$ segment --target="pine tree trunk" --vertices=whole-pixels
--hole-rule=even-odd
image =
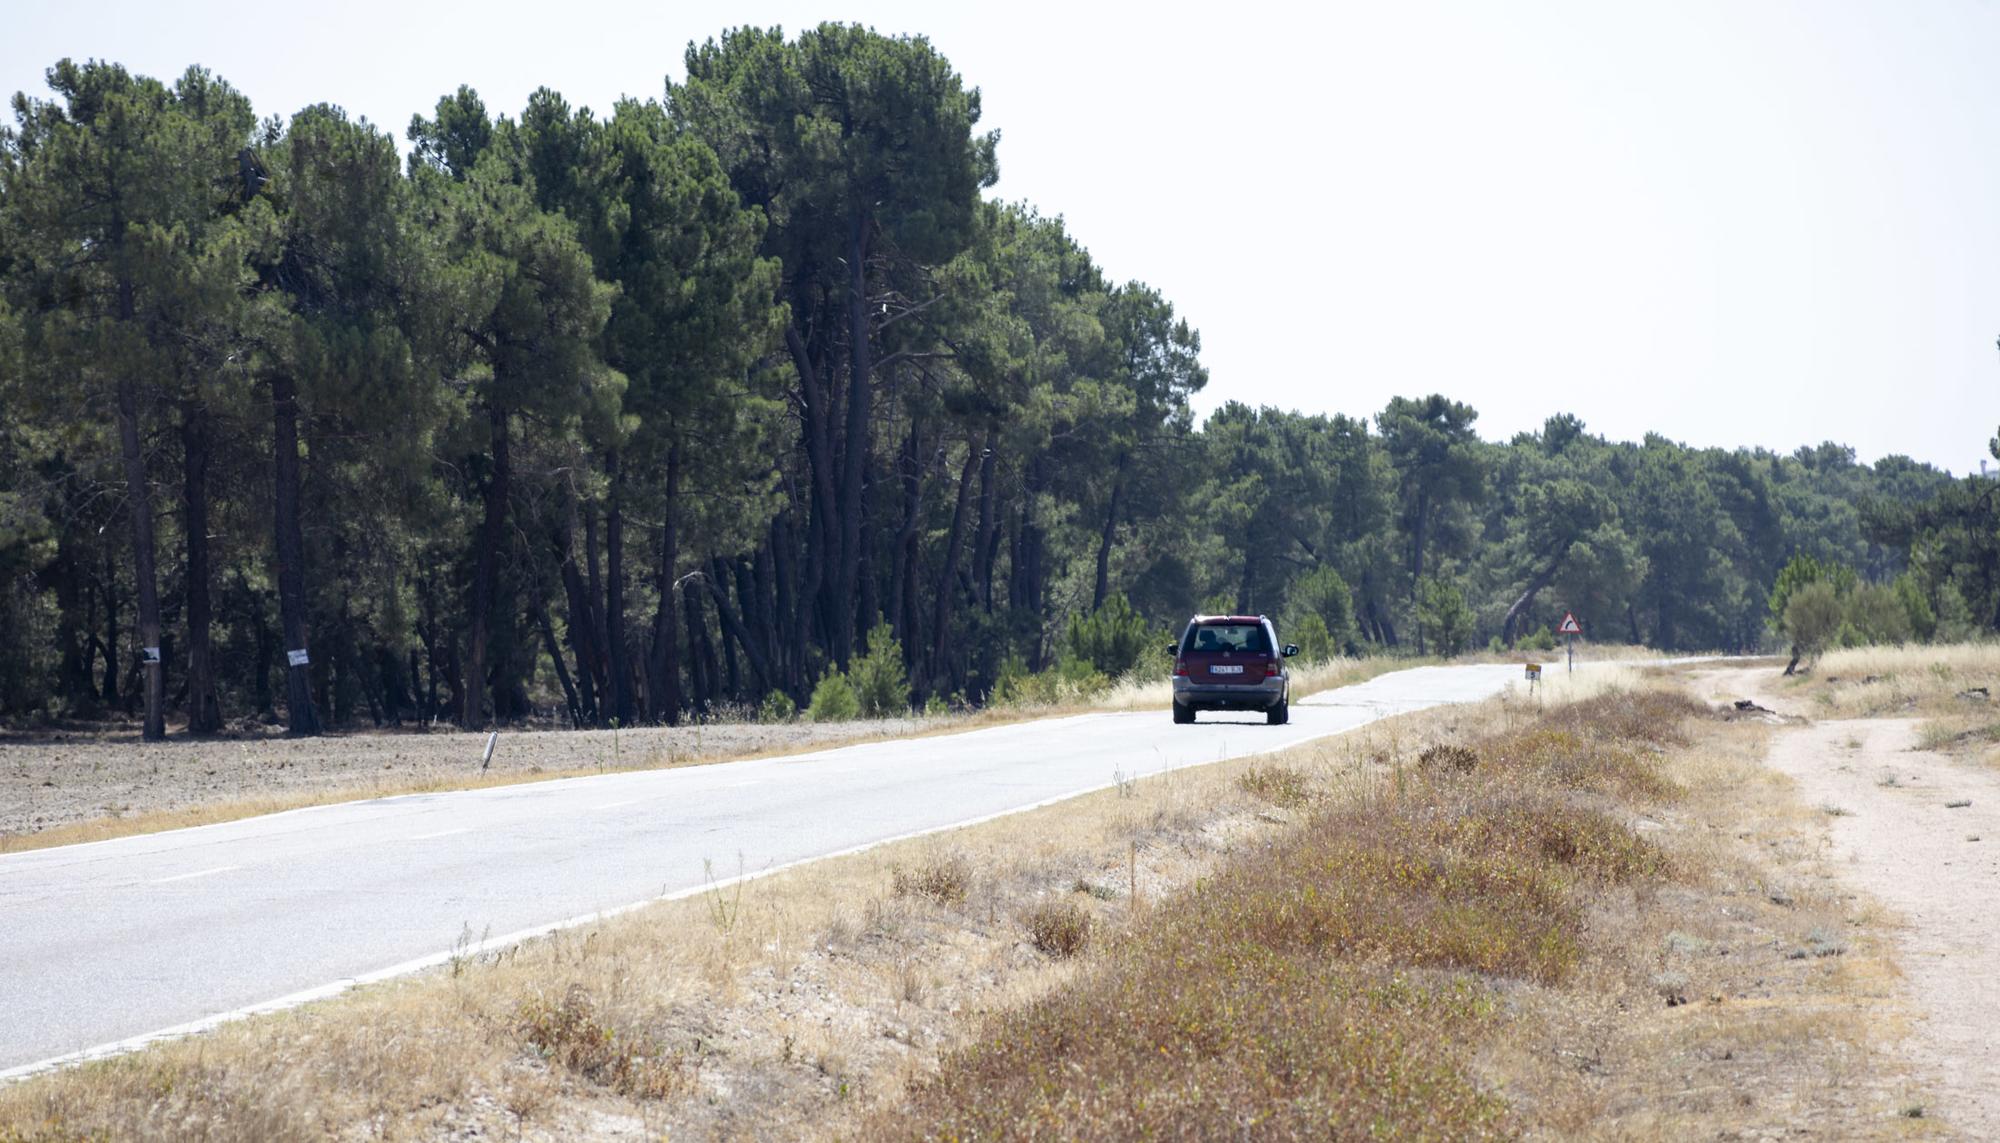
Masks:
[[[308,623],[305,593],[304,550],[300,512],[301,482],[295,380],[281,370],[272,376],[274,487],[274,547],[283,649],[288,655],[286,678],[288,732],[295,736],[317,736],[323,730],[312,696],[307,636]]]
[[[214,681],[211,652],[211,606],[207,476],[211,453],[211,441],[205,412],[191,402],[183,406],[181,429],[184,465],[184,518],[186,537],[186,595],[185,616],[188,640],[188,734],[195,735],[215,734],[223,728]]]
[[[610,484],[606,513],[605,624],[607,635],[613,713],[620,726],[632,726],[636,720],[637,714],[633,685],[631,656],[627,646],[624,607],[624,522],[622,510],[625,480],[617,451],[606,455],[606,469]]]
[[[55,595],[58,615],[57,640],[61,656],[58,685],[64,711],[71,714],[81,713],[95,705],[96,695],[91,673],[93,658],[94,623],[87,615],[93,597],[76,552],[72,530],[63,528],[57,535],[57,556],[47,583]]]
[[[1238,614],[1250,614],[1256,545],[1246,538],[1242,546],[1243,551],[1240,572],[1239,590],[1236,601],[1236,610]]]
[[[706,713],[712,691],[710,677],[706,672],[701,646],[704,639],[703,624],[698,593],[700,589],[697,581],[691,580],[682,586],[681,594],[688,648],[689,707],[697,715]]]
[[[802,655],[816,624],[827,629],[834,608],[827,598],[831,586],[838,581],[827,579],[829,565],[839,560],[834,528],[838,502],[834,485],[830,419],[832,414],[830,387],[822,384],[808,347],[795,326],[787,326],[786,337],[800,380],[801,436],[806,447],[810,483],[804,558],[800,568],[801,588],[796,598],[797,613],[794,618],[794,641]]]
[[[275,699],[270,677],[271,660],[277,649],[272,633],[264,617],[263,609],[253,602],[250,610],[255,650],[255,663],[253,672],[255,701],[258,717],[268,722],[275,721]]]
[[[1521,616],[1532,603],[1535,596],[1551,582],[1560,565],[1564,552],[1553,557],[1547,565],[1531,579],[1503,617],[1502,641],[1509,645],[1513,643],[1517,624]]]
[[[587,578],[587,619],[598,657],[593,663],[597,691],[605,697],[607,718],[611,712],[609,707],[610,687],[608,641],[604,618],[604,599],[602,578],[600,572],[597,511],[592,505],[583,514],[584,549]]]
[[[484,514],[477,541],[469,623],[465,681],[461,698],[460,723],[466,729],[482,729],[487,722],[486,705],[489,673],[487,658],[491,616],[494,610],[500,552],[505,540],[505,519],[510,471],[508,413],[500,405],[490,403],[487,408],[491,441],[491,470],[483,490]]]
[[[928,675],[933,690],[941,689],[947,684],[946,655],[949,643],[950,617],[959,551],[969,497],[976,467],[980,460],[980,449],[977,443],[969,441],[948,532],[934,599],[932,647]]]
[[[906,658],[916,650],[916,634],[911,617],[909,574],[916,557],[916,544],[921,506],[921,475],[919,426],[913,418],[898,460],[898,474],[902,491],[902,520],[891,554],[890,594],[887,618],[906,650]]]
[[[665,509],[656,577],[658,602],[653,631],[653,656],[659,681],[653,711],[654,720],[678,725],[683,699],[680,677],[681,669],[673,612],[673,587],[678,559],[677,503],[681,469],[681,447],[675,442],[668,454]]]
[[[137,385],[126,376],[117,385],[117,419],[131,523],[145,709],[142,737],[147,741],[164,740],[164,666],[161,647],[161,625],[156,575],[155,524],[151,493],[140,443]]]
[[[565,695],[572,727],[577,728],[584,725],[584,709],[578,690],[565,663],[561,646],[555,635],[540,588],[536,587],[533,601],[534,619],[543,637],[546,649]]]
[[[980,604],[989,615],[993,610],[992,576],[998,531],[996,494],[997,432],[989,431],[982,451],[980,470],[980,516],[974,558],[974,580]]]
[[[790,526],[791,510],[786,508],[775,515],[770,526],[770,539],[774,585],[774,613],[772,619],[781,648],[781,657],[784,663],[784,688],[795,700],[803,697],[805,656],[798,639],[801,629],[798,613],[801,609],[793,532]]]
[[[599,725],[602,719],[594,673],[604,669],[599,665],[600,653],[596,643],[593,612],[576,556],[574,544],[577,528],[576,497],[572,494],[566,497],[567,520],[555,530],[553,537],[565,597],[567,632],[576,663],[575,679],[579,693],[579,707],[585,725]]]
[[[1109,505],[1102,529],[1097,557],[1092,610],[1096,611],[1104,606],[1108,598],[1108,577],[1109,561],[1119,517],[1127,463],[1127,458],[1121,455],[1115,476]]]
[[[104,599],[106,610],[106,633],[103,651],[105,664],[101,700],[108,706],[115,707],[119,702],[119,678],[118,651],[120,635],[119,628],[121,608],[117,590],[116,567],[108,550],[105,559]]]
[[[771,668],[756,645],[751,632],[730,603],[726,586],[730,578],[728,569],[720,558],[710,558],[707,578],[710,598],[716,607],[724,651],[727,657],[731,691],[739,689],[733,647],[740,647],[749,662],[752,686],[762,689],[773,676]]]
[[[858,209],[850,219],[846,254],[848,261],[848,322],[850,381],[846,412],[846,436],[839,511],[840,545],[832,645],[836,661],[845,666],[853,652],[858,580],[862,561],[861,538],[865,511],[864,480],[869,453],[872,364],[869,329],[866,267],[872,223],[866,212]]]

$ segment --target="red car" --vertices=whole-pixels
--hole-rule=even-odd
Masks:
[[[1274,628],[1266,616],[1193,616],[1180,641],[1167,649],[1176,657],[1172,677],[1174,722],[1193,723],[1200,710],[1262,710],[1272,726],[1288,722],[1290,674],[1283,660],[1298,653],[1298,646],[1277,643]]]

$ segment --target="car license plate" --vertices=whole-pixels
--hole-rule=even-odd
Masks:
[[[1234,665],[1212,665],[1209,671],[1213,674],[1218,674],[1239,675],[1243,673],[1243,667],[1239,664]]]

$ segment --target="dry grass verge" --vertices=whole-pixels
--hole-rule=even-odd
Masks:
[[[1468,1139],[1508,1133],[1507,1103],[1477,1082],[1463,1048],[1498,1028],[1495,979],[1561,984],[1581,959],[1587,889],[1665,877],[1670,863],[1659,849],[1579,792],[1662,795],[1673,786],[1634,756],[1637,748],[1669,740],[1695,707],[1685,698],[1653,694],[1591,700],[1480,741],[1472,764],[1395,769],[1392,779],[1319,811],[1302,827],[1260,851],[1243,855],[1134,926],[1102,965],[1009,1017],[916,1090],[909,1108],[878,1126],[887,1134],[949,1138],[1025,1137],[1054,1124],[1069,1138],[1222,1137],[1255,1123],[1259,1134],[1281,1137],[1354,1137],[1389,1130],[1399,1137]],[[1238,780],[1249,791],[1296,790],[1296,774],[1258,766]]]
[[[1829,652],[1802,674],[1782,681],[1783,693],[1809,701],[1808,713],[1825,718],[1912,717],[1952,715],[1983,707],[2000,698],[2000,643],[1869,647]]]
[[[1910,717],[1924,720],[1919,730],[1920,748],[1980,758],[1990,764],[2000,764],[2000,642],[1935,646],[1867,647],[1828,653],[1803,675],[1784,681],[1782,693],[1802,700],[1804,710],[1816,718]]]
[[[1541,713],[1517,698],[1408,716],[1279,755],[1183,770],[945,836],[904,843],[636,913],[297,1011],[0,1089],[0,1140],[99,1138],[867,1138],[981,1128],[1086,1137],[1095,1123],[1219,1124],[1218,1134],[1275,1137],[1344,1122],[1360,1133],[1655,1138],[1798,1129],[1845,1136],[1898,1133],[1922,1094],[1901,1089],[1876,1048],[1899,1014],[1866,904],[1842,897],[1814,862],[1823,819],[1755,764],[1765,728],[1705,721],[1681,700],[1613,690],[1574,706],[1551,697]],[[957,1098],[990,1083],[1010,1094],[998,1106],[1064,1118],[978,1119]],[[1058,1067],[1039,1095],[1000,1064]],[[1222,1099],[1252,1118],[1232,1124],[1209,1117]]]
[[[900,1098],[906,1080],[933,1067],[939,1051],[968,1037],[987,1014],[1017,1008],[1092,960],[1133,915],[1212,868],[1225,854],[1281,829],[1266,802],[1235,787],[1249,759],[1179,770],[937,838],[906,842],[670,903],[497,953],[460,958],[443,969],[288,1013],[233,1024],[201,1037],[0,1087],[0,1140],[183,1137],[218,1139],[515,1137],[532,1138],[788,1138],[851,1134],[858,1119]],[[1286,753],[1281,762],[1324,791],[1404,740],[1428,742],[1426,725],[1453,726],[1456,714],[1438,711]]]
[[[1329,803],[1267,849],[1243,855],[1132,926],[1096,966],[994,1025],[915,1088],[907,1105],[870,1123],[867,1135],[919,1138],[1313,1137],[1481,1138],[1513,1136],[1679,1138],[1702,1134],[1802,1130],[1854,1136],[1903,1134],[1918,1107],[1882,1058],[1880,1038],[1895,1014],[1888,965],[1838,899],[1771,880],[1798,870],[1766,851],[1816,827],[1755,762],[1762,728],[1718,725],[1685,696],[1657,691],[1607,692],[1524,719],[1504,706],[1475,741],[1430,745],[1350,796]],[[1736,846],[1716,839],[1717,830],[1769,825],[1775,808],[1784,839],[1742,828]],[[1238,781],[1252,792],[1288,786],[1259,767]]]

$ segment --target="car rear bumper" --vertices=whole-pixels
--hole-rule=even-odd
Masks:
[[[1184,677],[1173,677],[1173,700],[1178,705],[1197,709],[1220,710],[1267,710],[1285,699],[1287,692],[1284,677],[1268,678],[1259,683],[1241,684],[1198,684]]]

